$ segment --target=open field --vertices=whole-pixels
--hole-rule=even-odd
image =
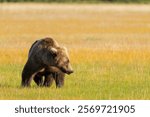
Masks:
[[[76,4],[32,4],[14,4],[0,4],[0,78],[0,99],[150,99],[150,5],[115,5],[107,4],[92,5],[84,4],[80,5]],[[75,73],[66,77],[64,88],[56,89],[54,84],[49,88],[42,88],[38,87],[32,82],[32,88],[21,88],[20,86],[22,69],[27,59],[28,50],[34,41],[47,36],[53,37],[62,45],[66,46],[69,50],[72,65],[74,69]]]

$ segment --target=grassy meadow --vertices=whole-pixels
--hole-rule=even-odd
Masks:
[[[150,99],[150,5],[136,5],[131,4],[127,5],[121,4],[79,4],[44,4],[22,3],[12,4],[4,3],[0,5],[0,93],[0,99],[68,99],[142,99]],[[50,36],[57,40],[59,44],[67,47],[69,51],[71,62],[75,72],[70,75],[66,75],[64,88],[56,89],[54,82],[51,88],[47,88],[37,87],[33,81],[31,88],[21,88],[20,86],[22,69],[27,59],[28,51],[34,40]]]

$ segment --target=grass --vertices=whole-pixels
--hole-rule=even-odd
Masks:
[[[0,4],[0,15],[1,13],[0,22],[0,93],[0,99],[150,99],[150,21],[150,9],[149,5],[124,5],[98,4],[100,5],[92,4],[81,4],[83,5],[75,4],[31,4],[16,3],[18,4],[6,3],[4,4]],[[32,88],[21,88],[20,86],[22,69],[27,59],[28,50],[34,41],[47,36],[53,37],[62,45],[66,46],[69,50],[72,65],[74,69],[75,73],[66,77],[64,87],[60,89],[56,89],[54,84],[49,88],[43,88],[36,86],[34,82],[32,82]]]

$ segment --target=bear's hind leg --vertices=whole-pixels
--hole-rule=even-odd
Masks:
[[[35,76],[35,73],[34,73],[30,71],[27,72],[27,70],[25,68],[22,73],[22,77],[21,86],[24,87],[29,87],[31,83],[32,78]]]
[[[29,87],[33,78],[34,78],[37,72],[38,70],[39,72],[40,67],[34,64],[30,61],[27,61],[27,62],[24,67],[22,73],[22,77],[21,86],[24,87]]]

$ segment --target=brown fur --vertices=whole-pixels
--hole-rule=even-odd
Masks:
[[[29,51],[28,59],[23,69],[22,74],[22,86],[30,86],[31,81],[33,78],[37,85],[42,86],[42,85],[46,86],[50,86],[52,83],[54,79],[56,83],[56,87],[60,87],[63,86],[65,73],[69,74],[73,72],[73,71],[69,62],[69,59],[67,50],[59,46],[57,42],[54,39],[50,38],[43,38],[45,39],[38,40],[35,42],[34,42]],[[45,77],[44,84],[43,81],[43,75]]]

